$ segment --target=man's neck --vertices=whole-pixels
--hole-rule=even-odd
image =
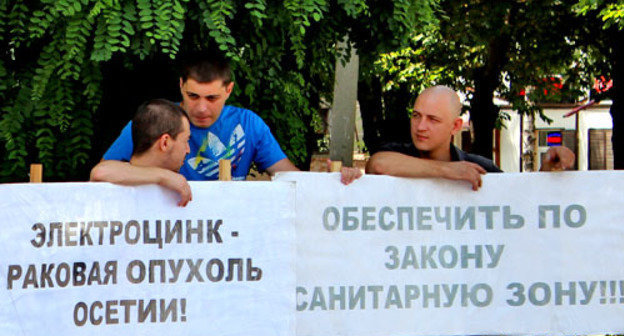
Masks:
[[[449,146],[431,151],[420,151],[422,159],[423,158],[439,161],[444,161],[448,162],[452,161],[451,151],[450,148],[450,143]]]
[[[138,155],[133,155],[130,160],[130,164],[138,166],[147,167],[160,167],[162,166],[162,162],[154,155],[152,155],[148,152]]]

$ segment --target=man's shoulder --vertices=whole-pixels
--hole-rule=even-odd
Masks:
[[[223,108],[223,113],[233,114],[244,115],[257,115],[256,113],[249,109],[237,106],[231,105],[225,105]]]
[[[459,149],[456,149],[459,156],[459,160],[464,161],[472,162],[478,164],[488,172],[502,172],[502,170],[491,160],[487,158],[480,155],[476,154],[467,153]]]
[[[375,153],[385,151],[396,152],[410,156],[419,157],[420,155],[418,151],[412,143],[393,142],[389,142],[381,145],[375,150]]]
[[[132,120],[125,125],[120,134],[103,155],[103,160],[112,160],[129,161],[132,153],[133,148],[132,131]]]
[[[221,113],[229,117],[227,119],[238,120],[239,122],[252,124],[261,123],[265,123],[262,119],[258,114],[251,110],[246,108],[230,105],[225,105]]]

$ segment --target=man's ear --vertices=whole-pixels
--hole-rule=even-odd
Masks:
[[[157,141],[158,149],[163,152],[167,152],[169,149],[170,148],[172,139],[170,135],[166,133],[159,137]]]
[[[463,124],[463,120],[461,117],[457,117],[453,122],[452,135],[454,135],[462,129]]]
[[[182,78],[181,76],[179,79],[179,85],[181,90],[182,88],[182,87],[184,83],[183,79]]]
[[[234,86],[234,82],[233,81],[226,85],[226,86],[225,90],[228,98],[232,91]]]

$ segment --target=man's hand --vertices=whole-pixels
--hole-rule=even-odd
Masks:
[[[550,147],[547,153],[546,161],[542,162],[541,171],[560,171],[568,169],[573,168],[575,161],[575,154],[571,150],[566,147],[562,146],[555,147]]]
[[[363,175],[360,169],[351,167],[346,167],[342,166],[340,171],[341,175],[341,181],[344,185],[348,185]]]
[[[96,165],[91,171],[90,180],[95,181],[108,182],[123,185],[127,185],[131,186],[149,184],[157,184],[177,192],[180,196],[179,206],[185,206],[192,198],[190,187],[187,181],[181,174],[165,169],[157,167],[150,167],[136,166],[129,163],[113,160],[105,160]]]
[[[439,162],[442,164],[441,171],[441,177],[453,180],[462,180],[467,181],[472,184],[472,189],[476,191],[482,186],[482,182],[481,175],[485,174],[486,170],[479,165],[475,163],[464,161],[458,161],[456,162]]]
[[[187,206],[188,202],[192,200],[192,193],[190,187],[185,177],[178,173],[171,171],[163,170],[163,175],[160,180],[158,184],[162,186],[172,190],[176,192],[180,195],[180,200],[177,205],[182,207]]]
[[[344,185],[348,185],[363,175],[360,169],[352,167],[348,167],[342,166],[340,161],[336,161],[339,163],[341,176],[341,181]],[[326,172],[332,172],[332,169],[337,169],[332,167],[332,160],[327,158],[326,165]]]

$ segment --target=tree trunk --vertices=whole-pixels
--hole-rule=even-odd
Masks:
[[[507,33],[502,33],[490,41],[488,48],[488,54],[485,65],[475,70],[474,75],[475,90],[470,101],[470,114],[474,129],[474,142],[472,147],[472,151],[487,158],[492,158],[493,140],[493,131],[495,127],[499,112],[499,108],[494,103],[494,92],[500,84],[502,70],[508,61],[507,53],[511,45],[511,36]],[[513,26],[515,21],[518,10],[518,3],[511,6],[506,18],[503,18],[508,26]]]
[[[475,70],[474,77],[475,90],[470,101],[470,116],[473,123],[474,133],[474,142],[472,146],[473,153],[492,159],[493,137],[493,131],[495,127],[499,112],[499,108],[494,103],[494,93],[500,82],[501,72],[507,61],[506,55],[512,39],[507,35],[501,35],[493,39],[489,44],[488,58],[484,66]]]
[[[382,138],[387,142],[408,143],[412,141],[410,133],[410,117],[413,110],[413,102],[417,98],[410,92],[409,85],[403,83],[397,89],[384,93],[383,97],[384,115],[385,118],[381,133]]]
[[[493,103],[495,86],[492,79],[482,73],[475,76],[475,91],[470,102],[470,116],[473,124],[474,132],[474,141],[472,145],[472,150],[474,153],[492,159],[493,137],[493,132],[498,113],[498,109]]]
[[[382,88],[379,79],[373,76],[372,78],[364,74],[360,73],[358,85],[358,98],[363,126],[363,139],[366,146],[371,154],[375,152],[381,143],[380,135],[379,134],[380,124],[383,119],[382,92]]]
[[[323,136],[316,133],[314,127],[307,127],[304,129],[305,135],[305,141],[306,155],[304,161],[299,164],[298,168],[306,171],[310,170],[312,156],[318,149],[318,140]],[[316,102],[320,101],[320,98],[316,91],[310,89],[310,102]],[[313,115],[303,115],[304,123],[307,125],[313,125]],[[312,113],[320,113],[320,107],[318,110]],[[315,107],[317,106],[311,105]]]
[[[610,113],[612,117],[613,125],[612,140],[614,160],[614,169],[624,169],[624,30],[619,30],[613,27],[613,53],[611,58],[612,62],[612,74],[613,84],[611,96],[613,104],[610,109]]]

